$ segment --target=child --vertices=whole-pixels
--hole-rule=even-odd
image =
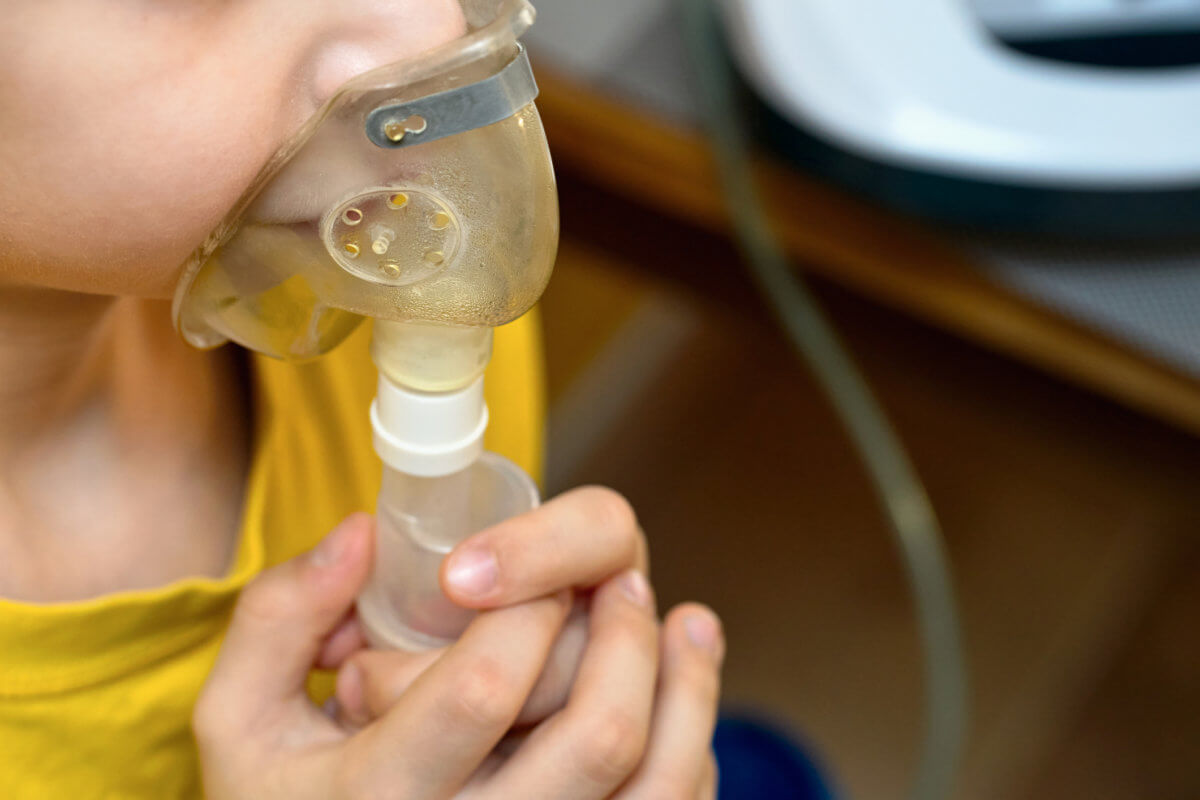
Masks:
[[[183,261],[229,209],[266,159],[349,77],[458,37],[465,22],[453,0],[240,0],[42,0],[5,6],[0,26],[0,576],[0,796],[8,798],[249,798],[452,797],[712,797],[714,776],[709,750],[723,646],[718,621],[703,607],[685,604],[657,623],[644,573],[644,540],[625,501],[607,489],[580,489],[468,540],[446,560],[442,583],[457,603],[485,610],[457,645],[419,657],[365,650],[351,607],[371,565],[370,517],[346,514],[371,505],[379,480],[365,412],[375,384],[362,330],[327,357],[302,368],[246,355],[231,347],[204,353],[187,348],[172,329],[168,304]],[[527,318],[500,331],[489,381],[493,423],[489,447],[537,470],[539,407],[536,322]],[[321,711],[305,688],[313,668],[337,670],[336,697]],[[587,597],[587,616],[567,617],[573,590]]]

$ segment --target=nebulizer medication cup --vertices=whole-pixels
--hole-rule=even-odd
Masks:
[[[438,580],[442,560],[459,543],[475,532],[535,508],[539,500],[537,486],[516,464],[494,453],[483,452],[462,469],[445,475],[426,477],[386,467],[377,510],[375,561],[372,574],[357,603],[360,621],[371,646],[417,651],[447,645],[459,636],[476,613],[453,604],[443,593]]]
[[[379,371],[379,389],[370,413],[376,449],[386,465],[377,510],[375,561],[372,574],[358,602],[359,617],[371,645],[418,651],[448,644],[460,634],[475,614],[450,602],[439,586],[441,560],[459,543],[477,531],[535,508],[539,501],[537,486],[519,467],[503,457],[481,450],[489,415],[483,397],[483,372],[491,353],[491,328],[454,328],[438,325],[376,321],[371,351]]]
[[[174,300],[174,319],[184,339],[201,348],[233,340],[253,350],[290,361],[310,360],[338,346],[367,316],[375,320],[371,354],[380,371],[379,394],[371,410],[375,444],[386,468],[380,497],[376,568],[359,604],[361,615],[373,643],[418,649],[451,641],[471,615],[443,598],[437,583],[439,562],[456,543],[478,530],[537,505],[536,488],[514,464],[481,450],[487,414],[481,381],[491,352],[491,331],[530,310],[549,280],[558,238],[557,199],[549,153],[535,105],[536,87],[519,37],[534,20],[528,0],[461,0],[464,35],[411,58],[364,73],[347,82],[269,161],[236,206],[187,262]]]

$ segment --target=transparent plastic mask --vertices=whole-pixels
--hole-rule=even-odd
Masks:
[[[253,350],[288,360],[304,360],[325,353],[344,340],[365,317],[460,326],[496,327],[517,318],[535,303],[550,276],[558,237],[558,212],[552,165],[533,97],[536,91],[517,37],[533,22],[533,8],[524,0],[462,0],[468,28],[463,37],[411,59],[365,73],[348,82],[276,153],[222,224],[188,260],[174,301],[174,318],[180,333],[195,347],[213,347],[231,339]],[[488,124],[446,134],[482,120]]]

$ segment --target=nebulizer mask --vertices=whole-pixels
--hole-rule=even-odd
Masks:
[[[261,353],[299,362],[334,349],[367,317],[375,319],[371,353],[380,371],[379,393],[371,410],[375,446],[386,467],[379,501],[375,571],[359,602],[359,614],[373,644],[419,650],[453,641],[473,615],[443,597],[438,582],[439,563],[454,545],[474,532],[537,505],[537,487],[513,463],[481,449],[488,414],[483,399],[483,373],[491,355],[492,328],[514,320],[533,306],[549,280],[558,238],[557,199],[549,154],[536,107],[536,87],[519,37],[534,20],[528,0],[462,0],[465,35],[413,58],[373,70],[349,81],[276,153],[225,220],[189,260],[174,301],[175,324],[190,344],[208,348],[232,340]]]

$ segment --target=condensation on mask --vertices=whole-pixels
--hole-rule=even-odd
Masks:
[[[463,0],[466,36],[414,59],[374,70],[350,81],[274,156],[223,223],[189,259],[174,300],[175,323],[187,342],[210,348],[231,339],[258,352],[293,361],[315,357],[337,346],[366,317],[462,326],[496,327],[517,318],[536,302],[550,276],[558,235],[558,211],[550,156],[533,98],[537,92],[517,38],[533,21],[533,8],[524,0]]]

